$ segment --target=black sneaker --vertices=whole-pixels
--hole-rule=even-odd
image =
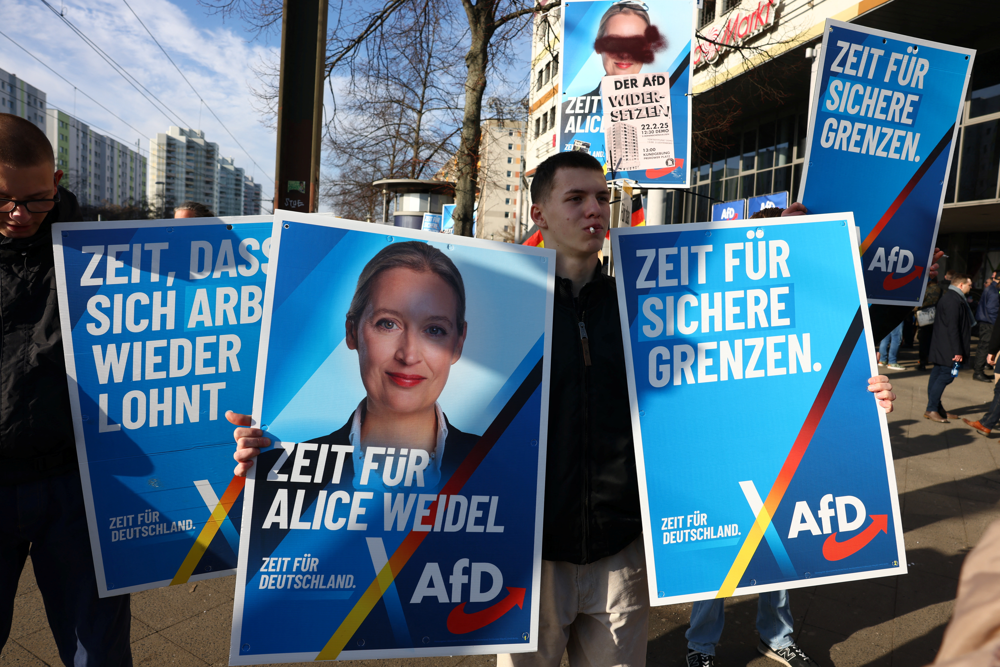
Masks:
[[[765,656],[772,659],[788,667],[818,667],[818,664],[808,656],[798,647],[794,643],[786,647],[779,649],[773,649],[761,640],[758,645],[758,651]]]
[[[714,656],[691,650],[688,651],[686,663],[687,667],[714,667]]]

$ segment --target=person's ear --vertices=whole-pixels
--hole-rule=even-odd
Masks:
[[[463,330],[458,339],[453,355],[452,364],[456,363],[460,358],[463,350],[468,328],[468,321],[463,324]]]
[[[63,176],[63,171],[59,170],[56,170],[54,174],[54,188],[59,185],[60,182]]]
[[[356,324],[348,319],[345,324],[345,342],[349,350],[357,350],[357,339]]]
[[[544,213],[541,207],[537,204],[532,204],[530,210],[530,215],[531,219],[539,229],[548,229],[547,223],[545,220]]]

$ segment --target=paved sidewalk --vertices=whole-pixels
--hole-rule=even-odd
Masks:
[[[915,371],[916,350],[905,349],[899,354],[906,371],[888,371],[899,399],[889,421],[907,550],[909,575],[792,591],[798,644],[821,664],[839,667],[919,667],[933,660],[951,612],[962,560],[991,521],[1000,517],[1000,441],[982,436],[962,423],[939,424],[923,419],[928,373]],[[234,576],[132,595],[132,648],[136,665],[226,666],[232,613]],[[60,664],[30,567],[26,567],[17,596],[11,638],[0,654],[0,665],[34,667]],[[746,596],[727,601],[727,627],[717,653],[720,666],[774,667],[778,664],[756,654],[756,597]],[[653,609],[648,654],[651,667],[684,665],[685,639],[690,604]],[[992,385],[974,381],[968,369],[945,391],[944,402],[951,412],[974,419],[981,417],[992,396]],[[443,666],[479,667],[496,664],[492,655],[433,659],[349,662],[342,664],[390,667]]]

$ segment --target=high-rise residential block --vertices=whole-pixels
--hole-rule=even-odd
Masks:
[[[25,82],[14,74],[0,68],[0,113],[12,114],[26,119],[37,125],[41,130],[46,131],[46,93]]]

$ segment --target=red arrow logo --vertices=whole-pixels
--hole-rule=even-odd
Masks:
[[[523,608],[524,597],[526,592],[526,588],[517,588],[507,587],[508,594],[505,598],[488,608],[469,614],[464,613],[464,602],[452,610],[447,619],[447,629],[454,634],[465,634],[482,628],[498,619],[514,607]]]
[[[912,272],[908,273],[905,277],[899,278],[895,277],[895,274],[891,274],[886,276],[883,282],[884,289],[889,290],[896,290],[906,285],[922,275],[924,267],[916,266]]]
[[[843,542],[836,541],[837,533],[833,533],[824,541],[822,552],[824,557],[829,561],[835,561],[844,559],[854,554],[866,546],[880,532],[887,533],[888,515],[871,515],[872,523],[861,533]]]

